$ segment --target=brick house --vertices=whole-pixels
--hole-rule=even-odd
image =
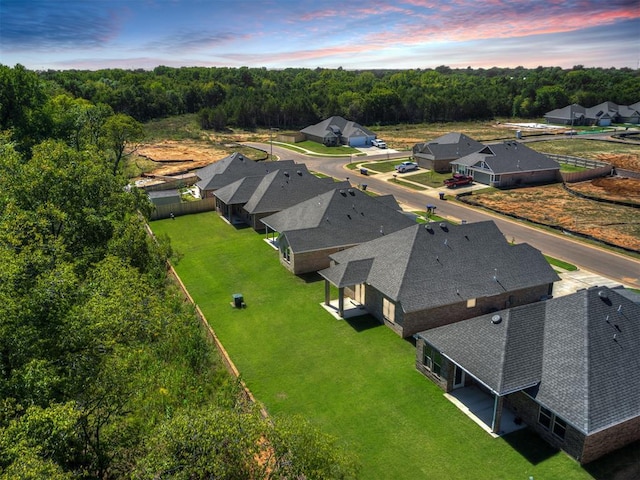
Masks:
[[[527,244],[510,245],[492,220],[462,225],[437,224],[415,225],[331,255],[331,266],[318,272],[325,280],[325,304],[330,305],[330,284],[338,288],[339,315],[343,316],[345,296],[361,304],[368,312],[402,336],[407,337],[423,330],[455,322],[507,307],[539,301],[552,293],[553,283],[560,279],[539,251]]]
[[[218,161],[197,170],[196,174],[200,180],[196,184],[195,194],[199,198],[210,198],[214,196],[213,192],[231,183],[248,176],[255,176],[264,175],[275,170],[282,169],[289,169],[294,168],[295,164],[294,160],[264,161],[257,162],[237,152],[232,154]]]
[[[413,159],[420,167],[442,173],[447,172],[451,170],[450,163],[462,157],[481,150],[485,147],[485,145],[461,133],[456,132],[452,132],[439,137],[430,141],[415,144],[412,149],[412,153]]]
[[[309,126],[299,131],[304,134],[306,139],[329,146],[334,146],[347,145],[353,147],[363,147],[369,145],[376,137],[375,133],[355,122],[347,120],[340,116],[332,116],[314,125]]]
[[[640,439],[640,376],[636,373],[640,356],[640,296],[624,289],[611,289],[607,287],[591,287],[566,296],[508,309],[422,332],[416,335],[416,368],[448,392],[473,384],[494,397],[493,432],[499,432],[503,408],[508,408],[550,444],[563,450],[583,464],[588,463],[614,450]]]
[[[280,253],[280,263],[294,274],[313,272],[329,267],[330,261],[328,255],[413,225],[415,221],[404,213],[392,195],[373,197],[355,188],[340,188],[326,192],[262,219],[262,223],[267,226],[267,237],[271,231]]]
[[[508,187],[522,185],[553,183],[561,181],[560,168],[559,164],[548,156],[538,152],[516,141],[507,141],[502,143],[487,145],[481,150],[455,160],[450,163],[453,172],[472,176],[475,182],[495,187]]]
[[[319,194],[339,188],[350,188],[349,181],[336,182],[331,178],[320,178],[309,172],[305,164],[291,164],[292,168],[274,170],[266,174],[241,178],[215,191],[216,207],[219,213],[229,219],[231,223],[246,223],[257,231],[264,231],[266,227],[262,222],[263,218],[302,202]]]

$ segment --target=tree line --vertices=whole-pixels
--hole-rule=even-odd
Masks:
[[[640,78],[638,69],[588,68],[579,65],[569,69],[554,67],[523,68],[455,69],[443,66],[432,69],[388,70],[300,69],[269,70],[264,68],[219,68],[195,67],[173,68],[160,66],[151,71],[140,70],[58,71],[38,72],[39,77],[72,96],[89,100],[94,104],[107,104],[116,112],[128,114],[139,121],[185,113],[200,113],[202,125],[208,128],[222,128],[227,125],[243,128],[270,127],[298,129],[333,115],[339,115],[365,125],[482,120],[500,117],[540,118],[547,111],[574,103],[590,106],[606,101],[627,105],[639,102]]]
[[[201,478],[240,479],[316,478],[355,478],[358,463],[333,440],[298,418],[263,418],[257,408],[245,401],[237,381],[229,375],[200,326],[192,306],[186,303],[167,274],[166,260],[174,255],[167,238],[151,239],[144,227],[152,206],[143,191],[128,187],[121,161],[142,130],[139,121],[107,104],[81,98],[21,67],[0,69],[0,480],[53,479],[178,479]]]

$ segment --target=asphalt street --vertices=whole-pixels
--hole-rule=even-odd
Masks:
[[[436,215],[454,220],[473,222],[493,220],[508,240],[518,243],[527,243],[548,255],[575,265],[582,269],[609,278],[629,287],[640,288],[640,261],[628,256],[615,253],[580,241],[568,235],[551,233],[528,225],[522,222],[474,209],[454,201],[440,200],[438,193],[445,189],[430,189],[426,191],[416,191],[373,176],[368,176],[346,168],[349,159],[344,157],[318,157],[301,154],[273,144],[273,154],[280,159],[291,159],[307,165],[309,169],[328,175],[340,180],[348,179],[354,185],[366,184],[368,189],[379,194],[392,194],[405,210],[425,210],[427,204],[436,205]],[[383,152],[377,155],[369,155],[362,161],[382,160],[408,157],[410,152]],[[247,143],[247,145],[269,152],[271,148],[268,144]]]

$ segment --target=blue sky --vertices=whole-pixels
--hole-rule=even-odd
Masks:
[[[153,68],[157,66],[211,66],[284,68],[288,67],[364,69],[373,68],[433,68],[442,64],[457,68],[525,67],[550,66],[623,67],[638,68],[640,60],[640,2],[636,0],[564,0],[536,1],[500,0],[352,0],[340,2],[308,0],[0,0],[0,63],[11,67],[19,63],[30,69],[48,69]]]

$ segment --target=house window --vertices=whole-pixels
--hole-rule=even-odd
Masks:
[[[474,308],[476,305],[476,298],[471,298],[467,300],[467,308]]]
[[[558,417],[552,412],[548,409],[544,407],[540,406],[538,421],[541,425],[547,429],[552,431],[554,435],[563,440],[565,437],[567,425],[566,421]]]
[[[563,439],[565,438],[566,429],[566,425],[567,426],[565,421],[555,416],[554,420],[553,429],[553,433],[560,438]]]
[[[287,246],[283,248],[282,249],[282,255],[285,261],[287,261],[289,264],[290,262],[291,249]]]
[[[423,350],[423,363],[427,369],[433,373],[438,376],[442,376],[442,357],[441,353],[426,343]]]
[[[549,429],[551,425],[552,415],[553,415],[551,411],[541,406],[540,408],[538,422],[546,428]]]

